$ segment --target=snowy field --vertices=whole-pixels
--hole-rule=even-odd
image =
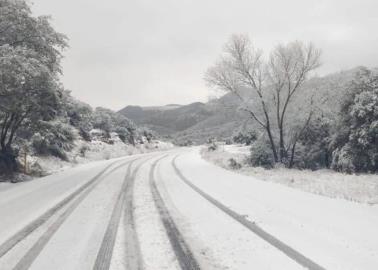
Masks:
[[[255,177],[262,180],[281,184],[308,192],[334,198],[338,198],[356,202],[372,204],[378,204],[378,175],[374,174],[361,174],[357,175],[353,174],[350,175],[336,172],[331,170],[320,170],[316,171],[279,168],[275,168],[270,170],[258,167],[249,167],[246,160],[249,152],[249,147],[234,145],[221,145],[218,150],[209,153],[206,148],[201,149],[201,154],[204,159],[223,168],[230,169],[229,164],[229,159],[233,158],[237,161],[242,164],[242,168],[235,172]]]

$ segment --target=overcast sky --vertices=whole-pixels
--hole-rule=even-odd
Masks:
[[[203,80],[203,75],[207,68],[214,63],[224,44],[233,33],[243,33],[248,34],[256,46],[267,52],[278,43],[295,40],[312,41],[323,51],[322,59],[323,65],[318,71],[320,75],[362,65],[370,67],[378,66],[378,0],[372,0],[259,0],[65,0],[34,0],[33,10],[37,15],[46,14],[52,15],[55,28],[69,37],[70,48],[65,52],[63,84],[78,98],[94,106],[103,106],[118,110],[127,105],[162,105],[172,103],[186,104],[195,101],[205,101],[211,93],[207,88]]]

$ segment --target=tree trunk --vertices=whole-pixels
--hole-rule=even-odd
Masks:
[[[0,141],[0,172],[4,172],[6,174],[11,174],[15,172],[18,168],[16,159],[17,157],[13,150],[12,145],[17,130],[23,120],[25,116],[20,116],[15,114],[11,114],[4,119],[2,123]]]
[[[292,147],[291,152],[290,160],[289,164],[289,168],[292,168],[294,164],[295,149],[296,147],[296,141],[295,141]]]
[[[279,129],[279,152],[280,156],[279,159],[281,163],[285,163],[284,162],[287,157],[287,153],[285,148],[284,137],[283,127],[280,124]]]
[[[17,164],[16,157],[11,149],[7,148],[3,149],[3,147],[0,151],[0,171],[3,172],[8,175],[14,173],[18,168]]]
[[[269,124],[266,127],[267,133],[269,138],[270,146],[271,144],[271,149],[273,154],[274,162],[277,163],[278,161],[278,157],[276,148],[273,137],[271,131]]]

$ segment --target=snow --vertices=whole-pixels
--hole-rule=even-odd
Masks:
[[[111,173],[111,177],[106,177],[88,196],[68,218],[49,242],[40,255],[32,265],[31,270],[36,269],[51,269],[53,266],[55,270],[63,269],[92,269],[95,260],[108,224],[114,206],[122,185],[126,171],[126,165],[123,168]]]
[[[56,221],[58,216],[64,212],[70,205],[69,203],[68,205],[64,207],[60,210],[50,219],[46,221],[43,225],[36,229],[33,233],[29,235],[22,241],[7,253],[0,259],[0,269],[13,269],[27,250],[31,248],[52,224]]]
[[[150,161],[141,167],[140,171],[137,175],[134,192],[135,204],[135,218],[136,228],[139,240],[144,263],[144,269],[164,269],[179,270],[180,268],[169,241],[166,235],[166,233],[154,203],[149,185],[149,172],[152,161]]]
[[[38,160],[41,164],[41,166],[51,173],[58,170],[65,169],[76,164],[81,164],[101,160],[105,160],[138,154],[151,152],[161,150],[167,150],[173,148],[173,144],[157,140],[154,140],[150,143],[138,144],[135,146],[123,143],[118,137],[112,136],[113,144],[109,144],[99,140],[93,140],[90,142],[79,140],[76,147],[69,155],[71,162],[65,162],[55,158],[51,157],[45,159],[43,158],[38,158]],[[83,157],[80,153],[80,149],[84,147],[87,149]]]
[[[175,173],[171,164],[172,157],[163,160],[158,167],[158,186],[170,211],[189,244],[200,263],[203,269],[303,269],[303,268],[292,260],[260,238],[246,229],[207,201],[182,182]]]
[[[240,144],[236,145],[225,145],[219,146],[225,151],[229,153],[236,154],[238,154],[249,155],[250,151],[250,146],[243,145],[239,145]]]
[[[339,173],[334,171],[325,169],[314,171],[308,170],[288,169],[280,167],[272,169],[266,169],[259,167],[252,167],[247,164],[246,159],[248,154],[247,147],[241,147],[236,145],[224,146],[220,146],[218,150],[209,152],[204,148],[201,152],[202,156],[205,160],[229,170],[229,159],[233,158],[243,166],[240,170],[234,171],[238,173],[254,177],[258,179],[270,182],[277,183],[308,192],[325,196],[332,198],[338,198],[356,202],[372,204],[378,204],[378,174],[359,174],[361,175]]]
[[[378,262],[378,239],[375,235],[378,224],[378,205],[371,206],[342,200],[332,199],[276,184],[259,180],[254,177],[237,174],[206,162],[200,158],[199,148],[196,149],[179,157],[177,161],[178,167],[187,178],[205,192],[240,214],[247,216],[250,221],[254,222],[271,234],[327,269],[376,269]],[[195,206],[193,201],[188,203]],[[213,226],[220,226],[218,223]]]
[[[59,173],[20,184],[16,184],[14,188],[8,189],[0,192],[0,214],[1,218],[0,227],[0,242],[4,241],[51,207],[65,198],[75,190],[88,181],[115,160],[94,162],[73,168]]]
[[[109,144],[95,139],[90,142],[88,142],[81,140],[77,140],[75,148],[71,152],[67,153],[69,161],[65,161],[53,156],[27,156],[27,160],[29,171],[31,167],[40,167],[42,176],[44,176],[70,169],[80,164],[90,163],[94,161],[108,160],[121,157],[164,150],[174,149],[174,145],[169,142],[154,140],[150,143],[138,144],[135,146],[123,143],[118,137],[113,137],[114,144]],[[25,181],[34,179],[34,177],[20,173],[13,179],[19,185]],[[5,190],[14,186],[0,176],[0,191]],[[80,153],[80,149],[84,148],[87,149],[83,157]],[[23,159],[20,163],[24,163]]]
[[[153,200],[149,183],[149,174],[154,161],[165,156],[156,166],[155,177],[157,187],[173,219],[202,269],[303,269],[300,265],[203,198],[180,179],[172,166],[172,160],[178,155],[176,162],[178,168],[187,179],[210,196],[257,225],[267,232],[326,269],[346,270],[353,269],[374,270],[378,264],[378,240],[375,236],[378,225],[378,205],[363,204],[340,199],[333,199],[233,172],[210,163],[201,158],[200,148],[193,147],[108,160],[89,163],[45,177],[22,183],[0,191],[0,244],[20,229],[67,196],[114,161],[122,162],[142,157],[133,163],[133,170],[142,164],[136,175],[134,190],[134,213],[136,229],[145,269],[180,269],[179,265]],[[126,173],[126,166],[105,177],[78,206],[56,232],[34,262],[31,269],[91,269],[95,260]],[[11,269],[61,212],[64,208],[8,253],[0,259],[0,269]],[[126,240],[123,219],[119,227],[111,265],[112,269],[122,269],[127,265],[125,254]]]
[[[114,206],[126,173],[126,165],[120,169],[106,176],[104,180],[84,199],[53,236],[36,260],[32,265],[31,269],[78,269],[91,269],[95,260]],[[14,187],[0,191],[0,214],[1,218],[0,227],[0,244],[6,240],[54,205],[62,200],[113,162],[122,162],[140,157],[149,158],[151,154],[142,154],[124,158],[93,162],[31,181],[13,185]],[[67,206],[60,210],[49,220],[30,235],[6,255],[0,259],[0,269],[6,269],[12,268],[24,254],[46,230]],[[113,255],[112,262],[113,269],[123,269],[124,263],[124,253],[120,247],[123,243],[121,238],[124,231],[118,230],[116,249]],[[162,229],[160,237],[168,243],[166,250],[170,248],[168,240],[164,238],[166,233]],[[157,258],[166,264],[165,256]],[[152,234],[157,234],[153,226]],[[148,185],[145,192],[149,195]],[[175,256],[171,256],[174,265]],[[150,254],[157,255],[154,250]],[[144,172],[148,173],[149,166]],[[147,244],[147,249],[151,249]]]

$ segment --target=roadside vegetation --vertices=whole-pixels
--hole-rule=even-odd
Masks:
[[[35,17],[31,12],[28,1],[20,0],[16,1],[8,0],[0,0],[0,173],[1,178],[12,179],[17,172],[27,172],[25,162],[28,158],[34,160],[38,156],[41,160],[48,158],[68,162],[74,162],[79,157],[91,156],[91,152],[103,151],[103,158],[114,157],[114,153],[124,154],[133,151],[129,148],[122,152],[120,144],[133,147],[147,143],[151,143],[155,135],[150,130],[137,128],[131,121],[124,116],[105,108],[92,108],[88,105],[72,97],[69,90],[65,89],[60,80],[62,72],[61,64],[62,54],[68,46],[68,40],[66,36],[55,31],[50,23],[50,18],[46,16]],[[32,164],[29,173],[42,174],[40,164]],[[95,158],[92,152],[92,159],[101,159],[100,155]],[[117,150],[110,146],[118,144]]]
[[[291,168],[287,168],[283,166],[276,166],[273,168],[268,168],[261,166],[251,166],[250,161],[250,146],[232,144],[228,145],[217,143],[217,149],[210,152],[206,146],[201,149],[201,156],[207,161],[222,168],[263,181],[284,185],[293,188],[319,195],[361,203],[366,203],[371,205],[378,204],[378,183],[376,174],[360,173],[362,174],[348,174],[335,171],[331,169],[324,168],[316,170]]]
[[[278,167],[317,170],[326,168],[348,173],[378,173],[378,75],[376,70],[360,68],[355,72],[355,77],[349,82],[335,80],[325,89],[311,86],[311,78],[321,62],[321,52],[312,43],[306,44],[296,41],[291,43],[277,45],[266,58],[260,50],[255,48],[247,36],[234,35],[226,45],[223,53],[213,67],[208,69],[205,78],[209,85],[223,92],[231,94],[238,98],[240,103],[239,110],[246,112],[254,125],[253,129],[243,133],[235,132],[235,136],[225,141],[250,145],[250,154],[248,158],[248,164],[255,167],[272,168]],[[215,149],[213,144],[210,150]]]

